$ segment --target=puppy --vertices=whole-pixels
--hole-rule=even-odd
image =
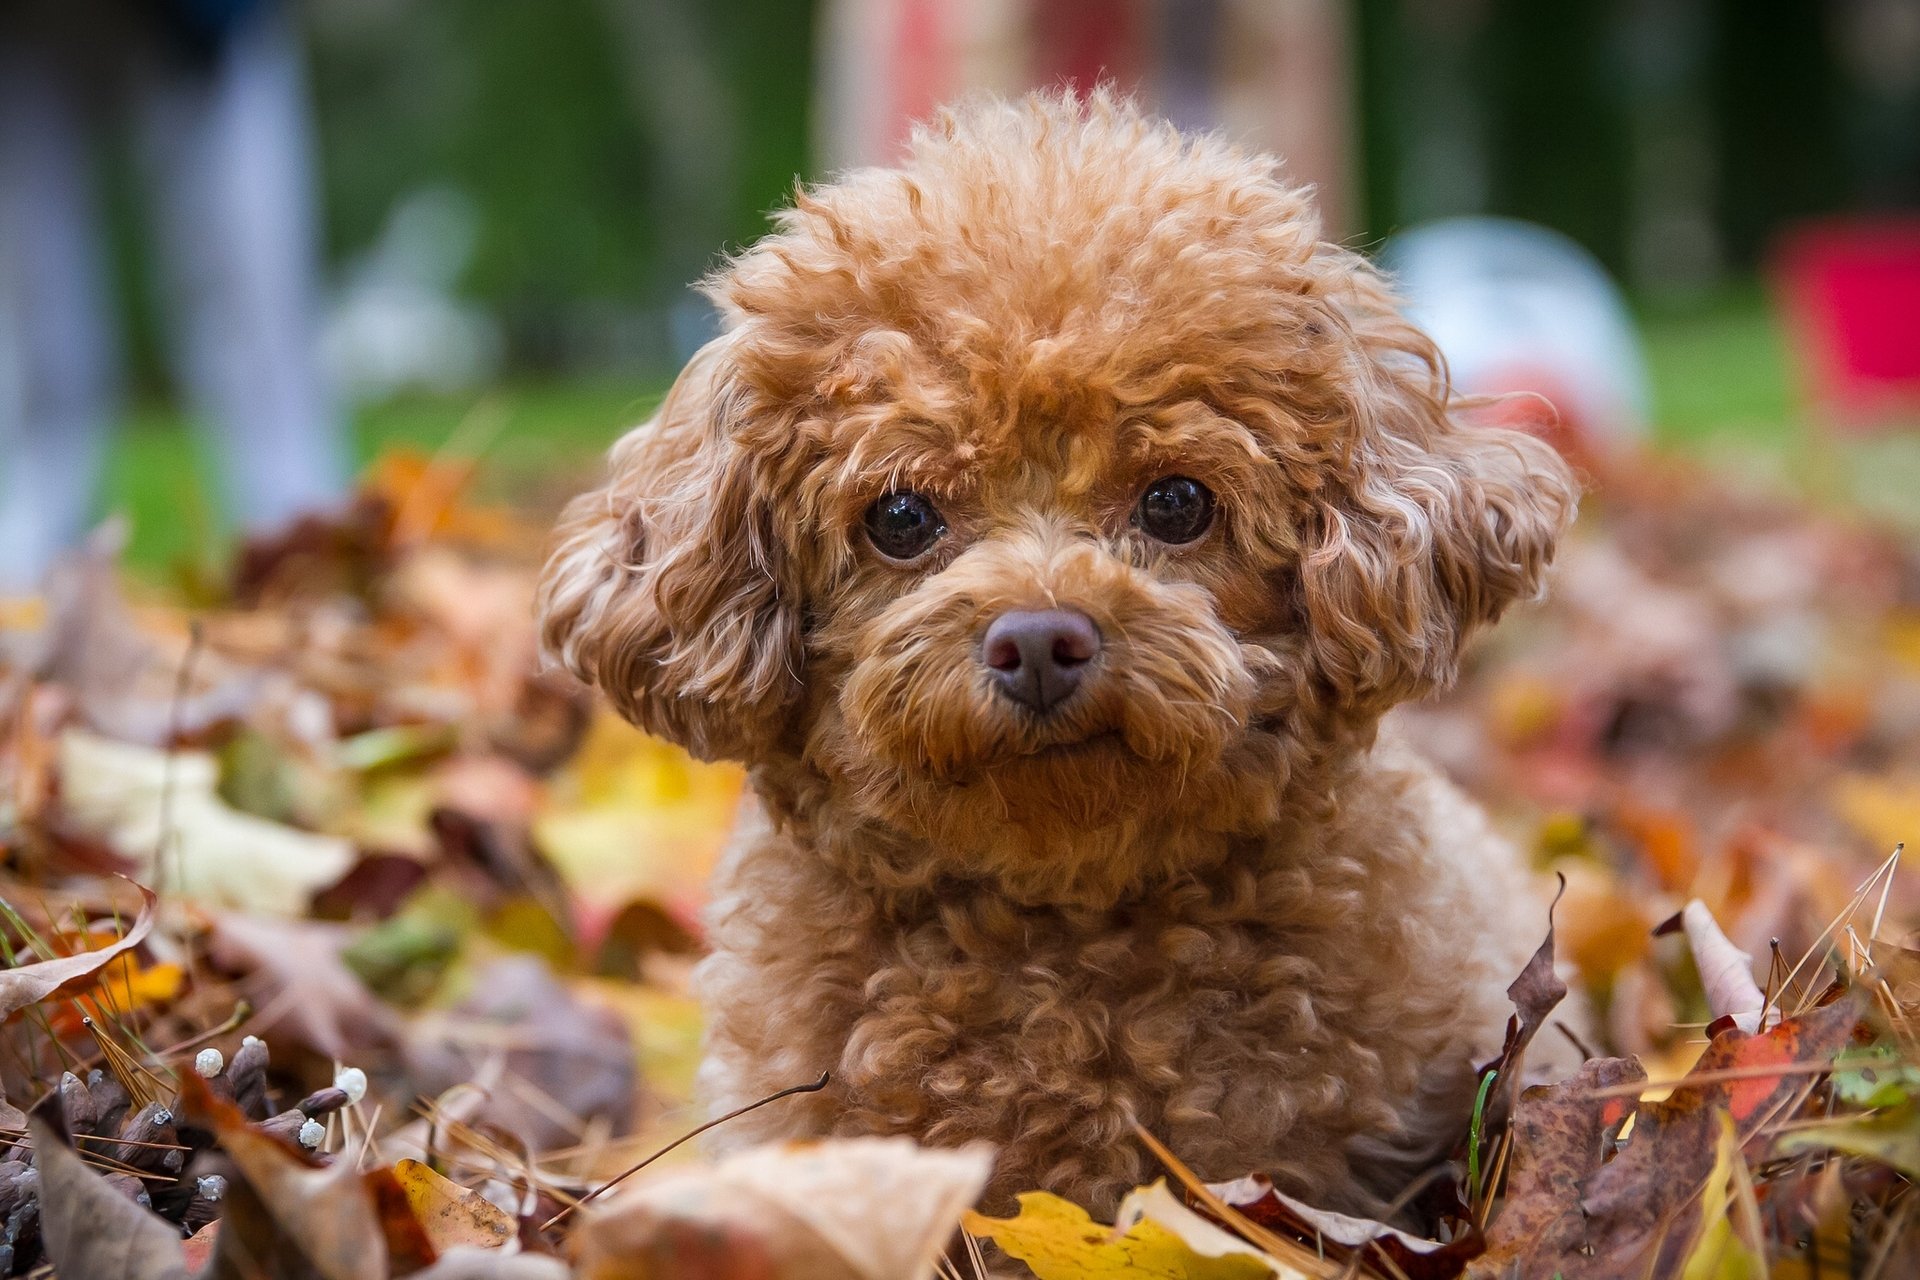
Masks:
[[[1112,95],[970,106],[916,133],[906,162],[800,192],[769,234],[708,282],[726,331],[692,360],[655,416],[612,448],[609,481],[568,508],[541,589],[545,645],[642,728],[749,769],[761,816],[719,872],[700,984],[711,1020],[703,1082],[716,1111],[831,1071],[831,1085],[733,1121],[723,1140],[902,1132],[936,1145],[988,1138],[1001,1149],[994,1195],[1047,1187],[1103,1212],[1154,1170],[1130,1131],[1138,1120],[1209,1180],[1267,1171],[1282,1187],[1334,1208],[1375,1212],[1466,1123],[1474,1062],[1497,1049],[1509,983],[1544,933],[1547,912],[1529,876],[1471,803],[1379,730],[1384,712],[1447,685],[1470,634],[1537,590],[1577,494],[1555,452],[1535,438],[1457,420],[1438,355],[1364,259],[1321,239],[1307,194],[1281,179],[1276,161],[1152,122]]]

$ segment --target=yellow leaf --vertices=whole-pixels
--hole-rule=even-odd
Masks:
[[[420,1161],[401,1159],[393,1167],[392,1174],[407,1196],[408,1204],[438,1253],[455,1246],[500,1247],[515,1238],[515,1224],[509,1215],[476,1192],[456,1184]]]
[[[1722,1111],[1719,1115],[1720,1132],[1715,1163],[1700,1198],[1700,1230],[1683,1267],[1681,1280],[1766,1280],[1767,1273],[1764,1252],[1750,1242],[1758,1237],[1758,1214],[1732,1118]],[[1730,1209],[1742,1220],[1737,1230]]]
[[[1036,1192],[1020,1195],[1018,1215],[996,1220],[970,1211],[962,1221],[968,1232],[994,1240],[1005,1252],[1026,1263],[1041,1280],[1262,1280],[1296,1274],[1282,1270],[1270,1259],[1178,1205],[1160,1182],[1155,1184],[1165,1204],[1156,1199],[1143,1204],[1134,1199],[1153,1189],[1136,1192],[1122,1208],[1121,1221],[1134,1220],[1125,1229],[1095,1223],[1083,1208],[1049,1193]],[[1170,1226],[1161,1220],[1170,1204],[1212,1234],[1206,1235],[1182,1220]],[[1200,1236],[1197,1247],[1187,1236]]]
[[[636,898],[657,902],[683,919],[692,919],[704,901],[707,877],[734,829],[744,778],[738,767],[697,763],[677,747],[647,736],[604,711],[597,716],[578,755],[551,781],[548,804],[533,822],[536,841],[589,910],[610,914]]]
[[[1887,778],[1852,775],[1840,778],[1835,786],[1834,802],[1841,817],[1883,854],[1899,843],[1920,844],[1920,777]]]

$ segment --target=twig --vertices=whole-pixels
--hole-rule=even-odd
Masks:
[[[541,1231],[550,1230],[581,1206],[596,1198],[667,1154],[701,1134],[770,1103],[796,1094],[820,1092],[829,1084],[830,1073],[823,1071],[817,1081],[783,1089],[704,1123],[660,1149],[566,1207],[541,1224]]]

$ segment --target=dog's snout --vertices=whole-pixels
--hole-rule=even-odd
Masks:
[[[981,660],[991,673],[999,693],[1037,712],[1047,712],[1069,696],[1079,686],[1088,664],[1102,648],[1099,631],[1085,614],[1067,608],[1032,611],[1012,611],[999,616],[988,628],[982,644]]]

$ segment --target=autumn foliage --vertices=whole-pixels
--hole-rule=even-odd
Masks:
[[[120,580],[109,530],[60,568],[41,597],[0,604],[0,842],[0,1086],[0,1273],[90,1277],[869,1277],[1299,1277],[1899,1276],[1920,1273],[1917,895],[1894,847],[1920,830],[1920,555],[1909,541],[1664,463],[1602,478],[1545,604],[1514,619],[1445,698],[1406,711],[1404,728],[1565,881],[1550,937],[1513,985],[1513,1029],[1449,1161],[1407,1187],[1390,1222],[1349,1219],[1286,1198],[1259,1171],[1207,1188],[1149,1131],[1136,1135],[1166,1171],[1105,1223],[1037,1188],[1000,1217],[970,1210],[993,1155],[876,1138],[703,1161],[697,1141],[650,1158],[707,1119],[691,1095],[700,1013],[687,992],[705,876],[736,819],[741,779],[638,735],[536,663],[530,608],[538,529],[461,499],[465,469],[401,458],[384,464],[353,508],[245,547],[228,581],[157,591]],[[1563,999],[1589,1002],[1602,1036],[1571,1079],[1536,1081],[1526,1059]]]

